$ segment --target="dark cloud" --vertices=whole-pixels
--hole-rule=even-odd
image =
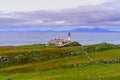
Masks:
[[[65,26],[69,27],[68,26],[72,27],[74,26],[83,27],[81,26],[95,27],[99,27],[106,26],[106,28],[112,26],[120,26],[120,8],[119,1],[115,1],[107,3],[99,4],[101,5],[87,6],[80,6],[76,8],[62,10],[60,11],[43,11],[25,12],[18,12],[12,13],[0,14],[0,28],[2,28],[6,26],[11,26],[12,29],[13,27],[13,26],[17,28],[20,27],[19,30],[22,26],[22,28],[33,29],[44,29],[44,28],[48,29],[52,29],[53,26],[57,26],[59,27],[55,29],[58,29],[62,27],[64,30]]]

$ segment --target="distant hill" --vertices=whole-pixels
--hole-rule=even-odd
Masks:
[[[90,29],[88,28],[75,28],[77,29],[69,30],[67,31],[74,32],[111,32],[111,31],[103,29],[97,28]]]
[[[114,31],[110,31],[106,29],[94,28],[91,29],[87,28],[75,28],[77,29],[67,30],[62,30],[58,31],[54,30],[48,30],[44,31],[40,30],[32,30],[32,32],[112,32]]]
[[[14,31],[0,31],[1,32],[120,32],[118,31],[111,31],[106,29],[94,28],[90,29],[92,28],[75,28],[77,29],[67,30],[58,30],[60,31],[54,30],[29,30],[19,31],[20,30],[16,31],[18,30]]]

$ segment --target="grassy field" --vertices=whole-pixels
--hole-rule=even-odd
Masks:
[[[0,63],[2,65],[0,69],[0,80],[119,80],[120,78],[120,64],[119,62],[107,63],[108,62],[104,63],[102,62],[108,60],[119,60],[120,58],[120,50],[118,46],[113,44],[99,44],[83,46],[70,47],[58,48],[52,45],[45,47],[47,46],[41,44],[37,45],[26,46],[8,47],[0,47],[0,55],[2,56],[6,56],[11,60],[13,59],[9,58],[12,56],[13,57],[17,55],[21,55],[25,56],[22,61],[20,57],[20,62],[15,61],[11,62],[11,61]],[[32,58],[37,54],[38,57],[42,56],[46,59],[40,59],[42,58],[32,61],[27,61]],[[90,61],[92,60],[87,57],[91,57],[93,60],[94,61]],[[85,50],[88,54],[87,56],[84,52],[85,52]],[[27,56],[26,54],[27,52]]]
[[[31,72],[21,73],[11,74],[4,76],[1,75],[0,78],[0,80],[8,80],[6,79],[13,80],[119,80],[120,78],[120,64],[98,64],[96,65],[91,65],[83,67],[66,68],[61,68],[45,71],[42,72],[38,71]]]

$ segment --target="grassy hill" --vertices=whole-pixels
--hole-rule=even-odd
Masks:
[[[99,44],[82,46],[66,47],[58,48],[53,45],[47,46],[47,48],[44,44],[30,45],[25,46],[21,46],[13,47],[15,46],[7,47],[9,46],[4,47],[0,47],[0,80],[119,80],[120,78],[120,53],[120,49],[118,45],[103,43]]]

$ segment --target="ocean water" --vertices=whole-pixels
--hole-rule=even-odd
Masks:
[[[51,33],[47,32],[0,32],[0,46],[15,46],[24,45],[39,44],[44,44],[42,43],[46,44],[50,39],[60,38],[67,39],[67,37],[68,33],[66,32],[49,32]],[[94,44],[98,43],[105,42],[116,44],[120,44],[120,33],[81,33],[73,32],[75,33],[71,33],[71,36],[73,41],[77,41],[83,45]]]

